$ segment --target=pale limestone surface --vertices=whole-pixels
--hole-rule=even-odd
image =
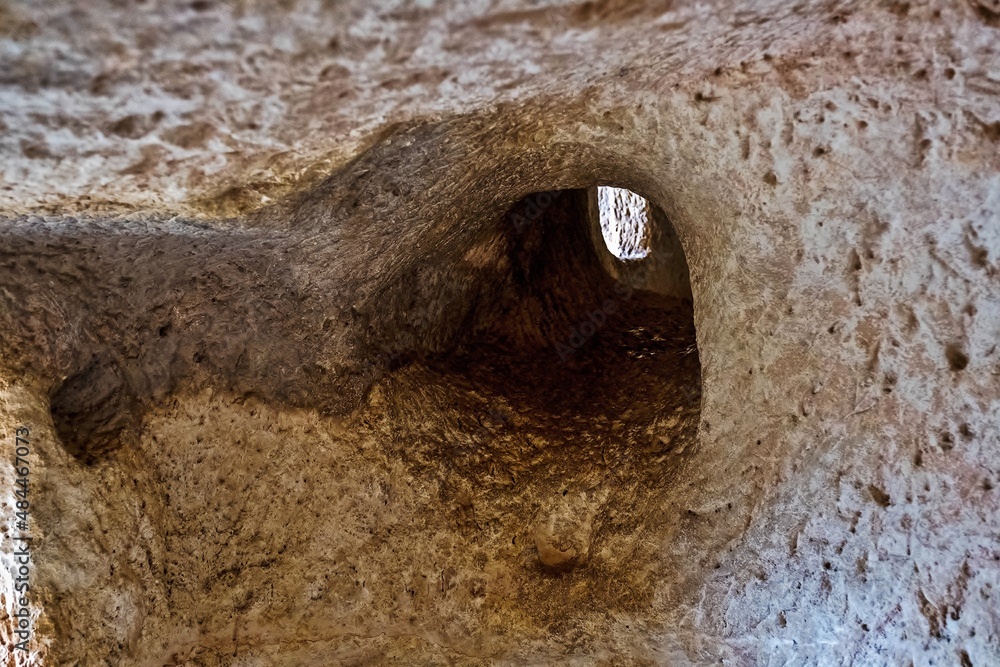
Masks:
[[[0,655],[10,665],[782,665],[1000,664],[1000,9],[994,0],[956,2],[536,3],[185,3],[0,4],[0,416],[4,505],[3,606],[12,613],[13,431],[24,424],[32,430],[33,652],[9,653],[10,617],[0,622]],[[503,222],[506,208],[531,192],[598,185],[629,187],[664,209],[683,245],[690,274],[700,373],[689,349],[643,336],[672,327],[684,341],[683,307],[610,292],[622,329],[606,326],[565,362],[553,347],[604,303],[608,284],[556,242],[571,206],[517,237]],[[74,457],[57,413],[68,382],[84,409],[65,419],[91,443],[110,428],[90,461]],[[521,238],[549,264],[520,283]]]
[[[639,260],[649,255],[650,249],[651,206],[646,199],[627,189],[601,186],[597,188],[599,219],[605,244],[610,252],[617,258],[627,260]]]

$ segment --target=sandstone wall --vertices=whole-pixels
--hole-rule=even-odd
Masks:
[[[656,664],[993,664],[1000,661],[1000,350],[1000,53],[1000,8],[993,2],[545,2],[225,3],[2,3],[0,7],[0,430],[3,440],[3,657],[9,665]],[[647,195],[672,221],[690,268],[692,305],[649,294],[623,295],[586,250],[580,190],[609,182]],[[15,619],[17,428],[30,429],[31,651],[11,651]],[[568,192],[525,228],[506,212],[534,192]],[[609,302],[615,315],[566,355],[557,347]]]

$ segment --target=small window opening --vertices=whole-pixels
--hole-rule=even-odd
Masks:
[[[605,243],[609,251],[617,258],[623,260],[636,260],[646,258],[650,252],[650,220],[651,214],[649,201],[637,194],[621,187],[597,187],[600,224]]]
[[[602,266],[613,279],[631,287],[692,301],[689,271],[681,242],[672,223],[662,208],[638,194],[627,189],[609,186],[597,186],[588,191],[590,233]]]

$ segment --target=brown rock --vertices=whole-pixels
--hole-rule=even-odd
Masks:
[[[126,9],[77,1],[0,8],[0,113],[0,493],[4,494],[0,663],[21,665],[740,664],[1000,664],[996,591],[1000,589],[1000,382],[998,55],[992,3],[485,2],[472,9],[437,3],[148,3]],[[647,256],[615,257],[605,248],[593,204],[599,184],[629,189],[649,200]],[[30,536],[27,652],[12,651],[19,632],[21,534]]]

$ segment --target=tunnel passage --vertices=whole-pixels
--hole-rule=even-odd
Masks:
[[[481,274],[494,284],[482,287],[472,313],[460,313],[464,321],[461,336],[448,352],[427,355],[422,360],[430,367],[478,374],[480,382],[511,383],[498,389],[511,396],[521,396],[525,405],[542,404],[580,414],[595,410],[611,400],[634,403],[630,383],[637,380],[633,375],[656,376],[690,398],[700,396],[700,369],[695,338],[688,269],[677,236],[663,211],[635,195],[647,208],[650,229],[637,231],[642,238],[628,238],[629,228],[620,229],[623,244],[648,243],[645,253],[623,259],[616,257],[602,229],[601,211],[594,204],[599,188],[536,192],[515,203],[497,224],[502,250],[497,272]],[[545,384],[558,383],[562,390],[546,389]]]
[[[517,608],[516,616],[538,626],[569,622],[585,608],[650,612],[663,529],[675,522],[662,516],[665,498],[685,458],[694,454],[700,411],[700,370],[686,265],[664,270],[677,257],[657,257],[663,239],[675,240],[671,250],[681,248],[672,229],[654,229],[670,222],[655,206],[648,238],[657,242],[646,256],[620,261],[618,279],[609,272],[606,247],[592,205],[596,189],[534,192],[512,206],[493,228],[503,247],[495,284],[483,291],[492,298],[477,304],[459,341],[450,352],[418,358],[395,371],[377,386],[374,401],[364,417],[416,472],[438,478],[442,508],[453,508],[455,525],[475,535],[484,559],[503,557],[514,571],[517,591],[502,599],[490,598],[489,604]],[[493,610],[500,617],[509,616],[507,608]]]

